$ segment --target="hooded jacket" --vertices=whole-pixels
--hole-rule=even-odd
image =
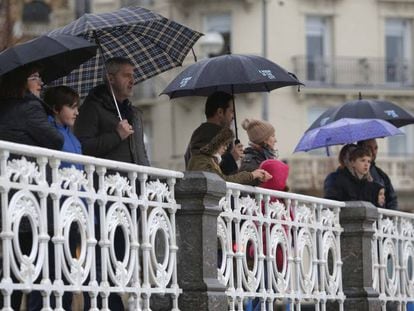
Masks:
[[[224,175],[219,165],[219,162],[216,156],[216,154],[221,146],[226,145],[233,139],[233,133],[230,129],[226,128],[222,128],[215,137],[214,136],[210,143],[201,148],[199,153],[192,155],[190,160],[188,164],[187,170],[192,171],[203,171],[215,173],[227,182],[231,182],[243,184],[250,184],[253,180],[253,175],[249,172],[242,172],[231,175]]]
[[[186,151],[184,157],[186,167],[187,167],[192,155],[196,155],[200,153],[200,149],[211,141],[219,132],[223,127],[214,123],[208,122],[204,122],[195,130],[192,135]],[[230,152],[233,146],[230,141],[227,151],[222,156],[222,160],[220,163],[220,168],[225,175],[235,174],[238,170],[238,166],[234,158]]]
[[[137,108],[132,106],[128,99],[118,104],[123,118],[128,120],[129,124],[133,127],[134,133],[123,141],[116,130],[117,125],[120,121],[118,117],[115,105],[106,85],[99,85],[90,91],[80,108],[79,113],[75,125],[74,132],[81,142],[84,154],[103,158],[113,160],[149,166],[149,162],[144,143],[143,134],[142,112]]]

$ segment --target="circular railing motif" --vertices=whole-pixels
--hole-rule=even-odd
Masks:
[[[170,252],[171,250],[171,238],[174,233],[171,223],[167,214],[163,209],[159,207],[152,209],[148,217],[149,239],[151,244],[150,259],[151,257],[149,268],[151,279],[153,283],[160,287],[166,287],[170,281],[173,272],[174,264],[175,264]],[[158,256],[160,252],[163,256]],[[161,241],[159,238],[156,237],[161,237]]]

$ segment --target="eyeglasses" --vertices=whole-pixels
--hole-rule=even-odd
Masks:
[[[41,79],[40,75],[32,75],[28,77],[27,80],[31,81],[35,81],[42,82],[42,77]]]

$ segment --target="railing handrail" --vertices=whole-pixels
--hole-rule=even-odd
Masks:
[[[148,174],[154,176],[158,176],[174,178],[183,178],[184,174],[181,172],[164,169],[138,165],[129,163],[99,158],[91,156],[81,155],[39,147],[9,142],[0,140],[0,149],[7,150],[11,153],[16,152],[29,156],[35,157],[42,156],[53,157],[70,162],[82,164],[88,164],[96,166],[103,166],[110,169],[115,169],[123,171],[133,171],[140,173]]]
[[[410,213],[402,211],[392,210],[382,208],[378,208],[378,213],[381,214],[388,216],[395,216],[407,218],[414,219],[414,213]]]
[[[334,200],[319,198],[312,196],[304,195],[300,194],[281,191],[272,190],[259,187],[250,186],[234,183],[226,182],[228,188],[241,191],[246,192],[258,194],[266,194],[283,199],[290,199],[295,200],[306,201],[311,203],[327,205],[335,207],[346,207],[344,202]]]

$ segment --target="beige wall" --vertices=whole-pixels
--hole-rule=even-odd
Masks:
[[[331,48],[333,56],[362,57],[384,57],[384,25],[386,17],[408,17],[414,19],[414,0],[267,0],[268,32],[267,40],[268,44],[267,57],[290,71],[294,71],[293,56],[306,54],[305,29],[305,16],[310,15],[326,15],[332,19],[332,37]],[[302,88],[300,92],[293,86],[272,91],[269,95],[269,121],[276,127],[280,155],[284,158],[291,157],[293,149],[308,126],[307,107],[318,106],[329,107],[357,97],[359,91],[362,91],[365,97],[383,98],[392,100],[404,107],[414,110],[414,90],[393,90],[350,88],[338,88],[320,89],[308,87]],[[151,137],[152,161],[156,166],[177,169],[183,169],[182,157],[192,132],[204,119],[203,113],[205,98],[195,97],[170,100],[165,95],[153,100],[142,100],[137,86],[136,102],[144,108],[146,118],[152,125]],[[153,0],[154,5],[149,8],[203,33],[203,16],[208,13],[230,12],[232,19],[232,53],[262,54],[262,1],[248,0],[219,1],[215,0],[177,0],[173,1]],[[238,124],[246,117],[261,118],[262,106],[262,94],[237,94],[236,99]],[[152,83],[158,93],[183,69],[177,68],[154,78]],[[243,143],[247,144],[246,134],[239,124],[240,137]],[[190,64],[194,61],[191,52],[184,64]],[[195,49],[197,56],[203,57],[197,43]],[[381,151],[386,149],[386,142],[380,142]]]

